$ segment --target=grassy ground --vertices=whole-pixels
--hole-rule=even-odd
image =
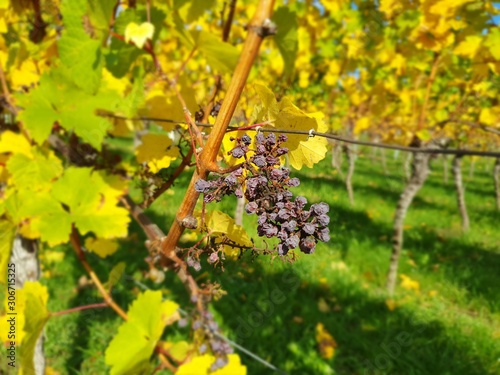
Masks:
[[[389,173],[385,176],[380,162],[370,154],[359,156],[354,177],[355,205],[350,207],[342,181],[326,160],[313,170],[304,170],[296,173],[303,183],[294,191],[307,197],[310,203],[325,201],[330,203],[332,240],[328,245],[321,245],[313,255],[303,255],[292,265],[264,257],[254,260],[246,258],[237,263],[226,262],[225,271],[213,270],[205,263],[198,279],[220,282],[229,295],[212,305],[228,336],[289,374],[499,374],[500,368],[500,214],[495,210],[491,160],[476,165],[473,179],[468,179],[468,163],[464,163],[467,202],[471,221],[471,231],[465,235],[461,233],[452,180],[444,184],[441,159],[433,161],[433,172],[411,207],[406,223],[404,249],[400,262],[400,273],[414,281],[412,289],[406,289],[400,284],[393,299],[386,297],[384,286],[390,252],[391,222],[396,204],[403,187],[402,157],[395,161],[389,152],[387,159]],[[102,354],[121,321],[108,309],[66,315],[51,319],[48,324],[46,349],[49,365],[62,374],[103,374],[108,372]],[[44,280],[52,292],[49,305],[52,312],[98,301],[98,295],[81,279],[82,269],[69,251],[64,260],[51,265],[51,277]],[[127,273],[139,279],[146,266],[136,254],[144,254],[143,237],[136,226],[131,226],[131,243],[105,262],[90,259],[104,280],[113,264],[128,259]],[[180,187],[154,204],[149,213],[163,228],[167,228],[184,191]],[[320,321],[338,342],[334,358],[326,361],[320,356],[315,338],[315,327]],[[113,295],[123,307],[133,299],[133,293],[137,288],[130,279],[124,279]],[[167,275],[165,291],[181,302],[186,300],[182,288],[171,275]],[[273,372],[241,353],[250,374],[264,374]],[[243,223],[250,233],[255,233],[255,217],[246,216]],[[235,202],[223,201],[217,208],[232,214]],[[173,336],[184,335],[187,331],[174,328]]]

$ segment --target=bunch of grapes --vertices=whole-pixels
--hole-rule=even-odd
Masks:
[[[204,194],[204,201],[208,203],[214,200],[220,201],[223,196],[233,194],[239,197],[245,197],[248,201],[245,209],[248,214],[256,214],[258,218],[258,236],[276,237],[280,240],[277,249],[279,255],[286,255],[289,250],[299,247],[301,251],[307,254],[313,253],[318,240],[327,243],[330,239],[328,224],[330,220],[328,215],[329,207],[326,203],[313,204],[310,208],[306,209],[307,199],[298,195],[294,200],[289,188],[300,185],[299,179],[290,177],[290,169],[281,166],[280,158],[288,153],[288,148],[281,146],[288,138],[282,134],[277,137],[271,132],[267,137],[260,133],[255,136],[255,149],[250,148],[252,141],[250,137],[246,134],[236,139],[237,145],[230,152],[233,157],[245,160],[240,166],[229,174],[210,181],[198,180],[195,185],[197,191]],[[250,151],[254,151],[252,155],[248,155]]]

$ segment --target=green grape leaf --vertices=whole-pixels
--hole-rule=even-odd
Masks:
[[[48,137],[55,121],[68,131],[74,130],[78,136],[98,150],[102,148],[102,142],[106,134],[107,130],[111,128],[111,124],[107,118],[97,115],[97,111],[105,111],[114,112],[122,99],[116,91],[102,90],[93,95],[89,95],[68,82],[60,75],[42,75],[39,86],[27,94],[21,94],[17,96],[19,103],[25,109],[20,112],[19,117],[37,143],[42,144]]]
[[[22,154],[15,154],[10,157],[6,166],[11,175],[12,182],[19,190],[42,191],[47,191],[51,188],[53,181],[63,173],[62,161],[51,152],[44,155],[39,151],[32,150],[33,158]]]
[[[71,229],[72,219],[69,213],[62,207],[60,203],[46,192],[38,192],[34,193],[27,190],[22,190],[8,199],[9,209],[9,213],[15,220],[17,224],[22,224],[21,233],[29,238],[40,238],[51,246],[67,242]]]
[[[216,1],[217,0],[192,0],[188,1],[184,0],[174,0],[174,9],[178,10],[181,16],[187,23],[191,23],[195,21],[202,16],[204,12],[213,7]]]
[[[208,32],[195,30],[191,32],[194,42],[198,49],[204,56],[211,67],[216,70],[225,73],[230,73],[234,71],[239,57],[239,52],[236,47],[228,43],[222,42],[218,37],[213,34]]]
[[[120,78],[127,74],[133,62],[137,60],[140,55],[146,54],[146,52],[138,48],[134,45],[126,43],[124,41],[117,39],[112,39],[110,46],[110,50],[106,57],[106,67],[115,77]]]
[[[124,99],[120,103],[117,110],[122,113],[127,117],[132,118],[136,116],[139,108],[143,106],[145,102],[144,86],[144,82],[142,76],[144,72],[140,69],[136,69],[134,72],[134,80],[133,85],[130,91]]]
[[[12,246],[13,241],[16,231],[16,226],[9,221],[1,219],[0,222],[0,284],[6,285],[7,281],[7,266],[9,262]]]
[[[40,84],[34,89],[27,94],[20,94],[16,95],[19,106],[26,108],[20,111],[19,120],[23,121],[31,136],[37,143],[42,144],[48,137],[51,131],[53,125],[58,119],[58,113],[54,110],[50,98],[54,96],[58,91],[57,85],[47,76],[42,76],[40,80]]]
[[[105,357],[106,364],[111,365],[111,375],[128,374],[135,374],[148,365],[150,357],[166,325],[171,323],[179,318],[177,310],[179,306],[175,303],[171,301],[162,302],[162,293],[158,291],[154,291],[148,290],[138,296],[129,309],[128,314],[128,320],[120,326],[117,333],[106,350]]]
[[[22,341],[19,351],[21,373],[25,375],[34,375],[35,373],[33,360],[36,343],[42,331],[45,324],[50,317],[47,308],[48,292],[46,287],[38,282],[26,282],[22,289],[25,300],[25,306],[24,313],[25,319],[24,330],[26,334]]]
[[[273,16],[273,19],[277,27],[277,32],[274,38],[274,40],[283,58],[285,65],[285,76],[291,76],[293,72],[298,50],[298,27],[297,16],[295,12],[289,10],[288,7],[279,7]]]
[[[91,168],[80,168],[70,167],[64,173],[53,185],[51,192],[33,192],[27,189],[18,191],[7,198],[5,204],[7,211],[16,224],[21,224],[21,233],[30,238],[40,238],[52,246],[68,241],[72,222],[83,235],[91,231],[103,241],[108,238],[121,237],[127,235],[127,227],[130,220],[127,210],[116,205],[125,188],[124,184],[115,178],[108,177],[102,172],[92,172]],[[103,256],[108,255],[111,249],[108,245],[105,249],[95,250]],[[62,203],[68,208],[64,210]]]
[[[497,26],[496,28],[490,29],[490,31],[485,40],[484,45],[489,48],[489,50],[491,54],[496,60],[500,60],[500,30]]]
[[[135,45],[127,43],[117,38],[112,38],[109,51],[105,58],[107,69],[116,77],[120,78],[129,72],[131,66],[141,54],[142,55],[147,53]],[[124,36],[127,25],[131,23],[141,24],[148,21],[147,13],[145,9],[141,10],[130,8],[119,13],[114,25],[114,29],[117,34]],[[166,16],[164,12],[152,6],[150,13],[150,21],[154,26],[154,34],[152,40],[153,46],[159,36],[163,26],[163,22]]]
[[[119,262],[119,263],[115,265],[112,269],[109,274],[109,278],[106,284],[106,288],[109,289],[118,284],[120,280],[123,276],[126,266],[126,262]]]
[[[261,102],[255,109],[253,115],[256,119],[256,122],[270,121],[277,129],[310,131],[311,129],[320,132],[326,132],[328,128],[322,121],[323,113],[308,114],[296,107],[287,96],[278,103],[273,92],[268,88],[262,85],[254,85]],[[283,145],[289,149],[290,163],[292,167],[299,170],[304,166],[311,167],[326,156],[327,148],[327,142],[325,138],[321,137],[315,137],[309,138],[308,135],[299,135],[287,134],[288,139]]]
[[[65,172],[63,176],[54,183],[52,191],[53,198],[64,204],[68,207],[71,218],[80,232],[80,233],[85,234],[92,231],[97,237],[107,238],[124,237],[127,233],[127,227],[130,220],[127,209],[117,206],[118,200],[123,193],[125,186],[121,185],[116,181],[110,180],[104,173],[95,171],[93,172],[91,168],[80,168],[70,167]]]
[[[109,23],[112,17],[114,8],[116,4],[116,0],[89,0],[89,11],[90,9],[89,17],[92,24],[96,33],[99,34],[99,39],[107,38],[109,34]]]
[[[61,13],[64,20],[65,27],[58,42],[58,48],[60,59],[63,64],[69,71],[71,77],[77,86],[89,94],[93,94],[97,92],[101,81],[104,59],[101,49],[101,41],[96,39],[92,39],[86,32],[83,25],[83,18],[87,9],[87,2],[83,0],[68,0],[62,2]]]

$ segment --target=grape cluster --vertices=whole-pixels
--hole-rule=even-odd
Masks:
[[[204,194],[204,202],[220,201],[223,196],[233,194],[239,197],[245,197],[248,201],[245,207],[246,213],[258,215],[258,236],[276,237],[280,240],[277,249],[279,255],[286,255],[289,250],[299,247],[301,251],[307,254],[314,252],[317,241],[328,242],[330,238],[328,225],[330,220],[328,215],[329,207],[326,203],[313,204],[306,210],[307,199],[298,195],[294,200],[289,188],[298,186],[300,182],[298,178],[290,177],[290,169],[281,166],[280,158],[288,153],[288,148],[281,146],[288,138],[282,134],[277,137],[272,133],[266,136],[260,133],[255,136],[255,148],[251,150],[252,139],[246,134],[236,139],[237,145],[229,153],[236,159],[244,158],[244,162],[238,168],[227,175],[208,181],[200,179],[195,183],[195,189],[199,192]],[[249,156],[250,151],[254,152]]]
[[[211,371],[215,371],[227,365],[228,361],[228,355],[233,353],[233,349],[228,342],[222,339],[219,333],[220,331],[219,325],[215,321],[213,316],[209,311],[205,311],[200,318],[196,319],[192,324],[192,328],[200,333],[205,338],[205,342],[200,345],[198,349],[200,354],[204,354],[210,352],[216,357],[216,361],[211,365]]]

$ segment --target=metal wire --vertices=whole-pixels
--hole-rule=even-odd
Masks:
[[[500,158],[500,152],[488,151],[481,151],[462,149],[432,149],[394,145],[383,143],[357,140],[329,133],[316,132],[312,129],[307,131],[289,129],[269,128],[264,128],[260,126],[252,130],[245,126],[245,131],[257,131],[273,133],[290,134],[311,136],[318,136],[342,142],[359,145],[411,152],[434,154],[442,154],[462,156],[476,156]],[[185,124],[185,121],[177,121],[170,119],[147,117],[128,118],[124,116],[109,114],[103,116],[114,118],[136,121],[146,121]],[[196,123],[197,126],[204,127],[213,127],[213,124],[201,123]],[[240,128],[235,126],[229,126],[228,129],[232,131],[240,130]]]

